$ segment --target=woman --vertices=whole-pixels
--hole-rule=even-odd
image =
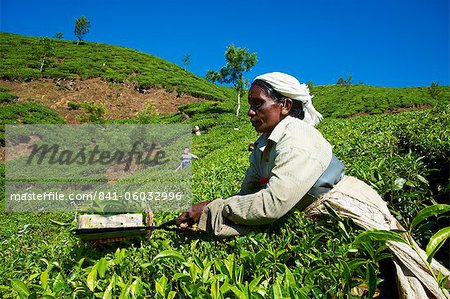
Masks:
[[[256,131],[262,134],[255,143],[255,147],[250,157],[250,166],[247,171],[239,193],[227,199],[218,199],[195,204],[177,218],[177,223],[181,228],[197,224],[199,229],[221,237],[245,234],[252,226],[270,223],[280,218],[294,208],[305,210],[306,214],[311,215],[326,213],[325,205],[331,206],[340,215],[353,218],[354,222],[366,229],[374,228],[384,230],[403,229],[389,211],[386,204],[376,192],[365,183],[353,177],[343,175],[343,165],[332,155],[332,147],[314,127],[323,118],[313,107],[307,86],[290,75],[276,72],[258,76],[253,82],[249,91],[248,100],[250,107],[248,115]],[[430,293],[439,299],[443,294],[417,254],[406,244],[395,242],[388,243],[394,257],[402,298],[426,298]],[[431,266],[436,270],[448,276],[449,271],[434,261]]]

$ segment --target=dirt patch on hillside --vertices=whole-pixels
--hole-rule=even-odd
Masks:
[[[412,103],[411,107],[406,107],[390,108],[383,111],[383,114],[393,114],[411,111],[417,111],[431,108],[432,106],[429,104],[416,104]],[[367,112],[360,112],[344,117],[347,118],[352,117],[367,116],[372,114],[368,112]]]
[[[411,107],[407,107],[391,108],[384,113],[398,113],[410,111],[415,111],[427,109],[433,108],[431,104],[417,104],[413,103]]]
[[[125,84],[116,84],[103,81],[100,79],[96,78],[85,80],[63,80],[45,79],[27,82],[10,81],[0,80],[0,86],[5,86],[10,88],[10,93],[17,95],[19,98],[18,103],[34,101],[55,110],[66,119],[66,123],[79,123],[78,116],[84,113],[83,109],[73,110],[69,109],[68,103],[87,103],[99,105],[105,108],[105,113],[103,117],[113,119],[136,117],[140,113],[151,111],[160,114],[167,114],[177,112],[177,107],[183,104],[202,101],[205,100],[184,94],[180,94],[175,91],[169,92],[163,89],[152,89],[141,91],[136,90],[133,86]]]

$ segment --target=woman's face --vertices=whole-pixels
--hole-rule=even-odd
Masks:
[[[270,133],[281,120],[286,116],[282,114],[282,102],[277,103],[269,96],[263,88],[257,85],[252,85],[249,91],[248,100],[250,107],[248,111],[248,115],[252,124],[257,132],[262,133]]]

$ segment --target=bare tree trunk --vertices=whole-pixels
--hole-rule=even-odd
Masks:
[[[41,59],[40,73],[41,72],[42,73],[45,61],[45,57]]]
[[[241,104],[240,103],[241,93],[238,89],[237,94],[237,105],[236,116],[239,116],[239,113]]]

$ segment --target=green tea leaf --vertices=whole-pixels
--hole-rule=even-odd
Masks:
[[[142,282],[140,278],[138,278],[131,284],[130,291],[131,293],[134,298],[141,298],[143,294],[143,286]]]
[[[279,299],[283,297],[282,293],[281,288],[278,282],[275,282],[273,285],[273,295],[274,299]]]
[[[197,279],[197,275],[200,270],[195,264],[194,262],[190,261],[187,263],[189,268],[189,273],[191,277],[191,280],[194,281]]]
[[[372,264],[368,264],[367,270],[366,273],[366,278],[368,285],[369,292],[368,297],[369,298],[373,298],[374,293],[375,294],[377,283],[377,279],[376,275],[375,270]]]
[[[108,265],[108,263],[104,257],[97,262],[97,270],[100,277],[100,278],[104,278],[105,277],[105,273],[107,269]]]
[[[313,294],[314,298],[325,298],[324,294],[319,288],[315,287],[314,286],[311,290],[312,294]]]
[[[211,283],[211,289],[210,287],[211,293],[211,297],[214,299],[219,299],[220,297],[220,287],[219,282],[217,279],[216,281]]]
[[[211,267],[213,262],[208,262],[206,265],[206,266],[203,271],[202,278],[202,282],[205,283],[206,283],[211,275]]]
[[[97,264],[93,266],[89,274],[88,275],[86,283],[87,283],[88,288],[92,291],[94,290],[96,286],[97,276]]]
[[[229,285],[228,288],[238,297],[236,298],[243,299],[247,299],[246,295],[245,294],[245,293],[240,290],[235,286],[233,285]]]
[[[351,271],[355,270],[361,266],[362,265],[366,263],[367,261],[366,259],[358,258],[354,258],[348,262],[348,266]]]
[[[62,290],[66,288],[67,286],[67,285],[61,273],[58,273],[57,277],[56,277],[54,282],[53,283],[53,292],[57,293]]]
[[[255,278],[250,282],[249,287],[252,292],[257,290],[258,288],[258,286],[261,280],[264,276],[262,275],[260,276]]]
[[[426,253],[428,257],[428,262],[431,262],[432,259],[435,254],[440,248],[444,243],[450,235],[450,227],[445,227],[432,236],[426,248]]]
[[[348,237],[349,239],[349,236],[345,227],[342,221],[338,221],[338,225],[341,230],[347,239]]]
[[[256,265],[260,264],[264,259],[270,255],[270,253],[266,250],[262,250],[258,252],[255,256],[254,262],[255,264]]]
[[[380,260],[392,258],[392,254],[389,252],[385,252],[383,253],[377,254],[375,260],[377,262],[382,261]]]
[[[419,224],[427,218],[432,216],[436,216],[440,214],[446,213],[450,211],[450,205],[444,204],[437,204],[435,205],[429,206],[421,210],[412,221],[411,223],[410,230],[412,230]]]
[[[299,299],[309,299],[310,297],[308,295],[311,290],[312,287],[310,286],[303,286],[299,289],[297,289],[297,294]]]
[[[159,280],[155,282],[155,286],[156,290],[161,296],[165,297],[165,290],[167,285],[167,281],[168,281],[165,275],[163,273],[163,275]]]
[[[119,299],[125,299],[130,298],[130,289],[129,291],[130,286],[130,282],[127,283],[127,284],[122,287],[122,289],[121,293],[119,297]],[[119,283],[118,285],[120,285]]]
[[[116,284],[116,278],[115,274],[114,274],[111,279],[109,284],[106,289],[103,295],[103,299],[108,299],[112,298],[112,293],[114,288]]]
[[[352,281],[351,272],[348,264],[343,260],[339,260],[339,264],[340,264],[342,269],[341,269],[344,276],[346,282],[345,284],[345,288],[344,292],[347,294],[348,294],[352,285]]]
[[[105,299],[111,299],[112,297],[112,289],[109,284],[105,291],[102,298]]]
[[[440,288],[445,288],[449,279],[450,276],[448,275],[443,275],[440,271],[438,272],[437,281]]]
[[[145,269],[146,268],[151,267],[149,266],[153,265],[153,263],[143,263],[142,262],[141,267]]]
[[[15,279],[11,279],[11,285],[14,290],[18,293],[19,297],[28,296],[30,295],[30,292],[28,288],[25,283],[24,284],[21,280]]]
[[[359,244],[364,243],[370,240],[383,241],[394,241],[399,242],[406,243],[405,239],[403,238],[397,233],[393,231],[379,230],[369,230],[361,233],[356,237],[353,243],[354,245],[358,245]]]
[[[173,259],[181,261],[185,261],[185,259],[183,255],[177,251],[173,250],[165,250],[157,255],[153,260],[154,261],[161,259],[173,258]]]
[[[416,174],[416,177],[422,182],[427,185],[429,185],[428,179],[427,181],[422,175],[418,174]]]
[[[47,270],[42,272],[40,278],[41,282],[41,286],[45,289],[47,289],[48,285],[48,282],[49,274]]]
[[[199,257],[194,255],[193,258],[196,265],[201,269],[205,268],[204,267],[203,263],[200,259]]]
[[[50,220],[51,222],[56,224],[60,226],[69,226],[73,223],[65,223],[61,222],[51,219]]]
[[[184,273],[177,273],[175,274],[174,274],[172,278],[174,279],[172,280],[178,280],[192,277],[188,274]]]
[[[288,286],[292,287],[296,285],[294,276],[288,267],[285,264],[285,283],[288,283]]]
[[[324,205],[328,213],[334,218],[342,220],[342,217],[337,214],[335,210],[329,203],[325,202],[324,201]]]

